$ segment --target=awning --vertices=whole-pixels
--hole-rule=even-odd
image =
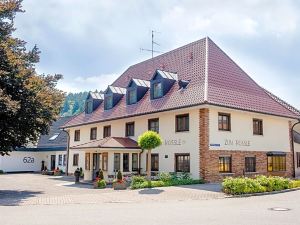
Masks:
[[[137,145],[139,144],[135,141],[127,137],[109,137],[102,139],[93,141],[78,145],[70,147],[72,149],[76,149],[103,148],[125,149],[142,149]]]
[[[270,151],[272,152],[267,152],[267,156],[286,156],[286,152],[276,151]]]

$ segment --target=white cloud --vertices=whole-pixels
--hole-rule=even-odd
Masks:
[[[102,90],[104,91],[107,87],[109,85],[113,83],[118,76],[118,74],[101,74],[103,75],[94,76],[90,76],[84,77],[80,76],[76,77],[73,79],[69,79],[63,80],[58,83],[58,88],[66,92],[72,92],[89,91],[93,91],[97,89],[98,91]]]

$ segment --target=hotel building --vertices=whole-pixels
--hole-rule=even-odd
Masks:
[[[103,170],[106,178],[113,176],[118,169],[125,173],[146,172],[146,153],[137,146],[137,137],[147,130],[153,130],[159,133],[163,140],[163,144],[152,151],[151,162],[151,172],[189,172],[193,178],[201,178],[211,182],[219,181],[226,176],[235,176],[261,174],[287,176],[292,176],[293,170],[292,132],[290,127],[300,119],[300,112],[296,109],[260,86],[252,79],[209,38],[205,38],[145,61],[131,66],[103,92],[90,92],[87,98],[85,111],[72,119],[61,127],[70,133],[68,169],[71,174],[77,168],[81,166],[84,170],[84,179],[91,180],[96,176],[97,171]]]

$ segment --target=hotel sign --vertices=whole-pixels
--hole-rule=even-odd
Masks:
[[[225,145],[228,146],[251,146],[251,144],[249,140],[239,140],[225,139]]]
[[[165,145],[174,145],[172,146],[177,145],[183,145],[187,142],[185,140],[179,139],[165,139],[164,142]]]

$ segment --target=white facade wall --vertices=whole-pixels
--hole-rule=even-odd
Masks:
[[[70,146],[74,146],[80,144],[90,142],[90,129],[93,127],[97,127],[97,139],[103,139],[103,127],[107,125],[111,125],[111,137],[125,137],[125,124],[128,122],[135,122],[135,136],[129,137],[137,141],[139,135],[148,130],[148,119],[159,118],[159,133],[163,140],[163,144],[158,148],[153,150],[152,153],[159,153],[159,170],[166,172],[174,172],[175,160],[175,153],[190,153],[190,171],[194,178],[199,178],[199,108],[185,109],[160,113],[111,121],[101,123],[97,123],[90,125],[86,125],[78,127],[70,128]],[[69,160],[69,170],[72,174],[76,168],[80,167],[84,168],[85,152],[95,152],[96,151],[71,150]],[[190,124],[189,131],[185,132],[175,132],[175,121],[176,115],[187,113],[189,114]],[[102,150],[101,151],[109,152],[108,161],[109,169],[108,173],[113,174],[113,152],[119,152],[129,153],[133,150],[116,150],[112,149]],[[141,162],[142,172],[145,172],[146,168],[146,151],[142,155]],[[79,166],[72,166],[73,160],[73,155],[77,153],[79,154]],[[74,131],[80,128],[80,141],[74,142]],[[130,168],[131,170],[131,156],[130,159]],[[122,165],[122,154],[121,156],[121,167]]]
[[[61,154],[66,154],[66,151],[49,151],[45,152],[41,151],[39,152],[25,151],[13,151],[9,153],[10,155],[1,156],[0,159],[0,170],[2,170],[5,172],[36,172],[41,171],[42,162],[43,160],[48,169],[50,169],[50,163],[51,155],[55,155],[56,157],[56,167],[58,167],[65,172],[65,166],[59,166],[58,163],[58,155]]]
[[[289,119],[285,118],[243,111],[233,110],[222,108],[210,107],[209,125],[210,150],[234,150],[257,151],[277,151],[290,152],[289,125]],[[231,115],[231,131],[218,131],[218,112],[223,113],[227,113]],[[253,118],[263,120],[263,135],[253,135]]]

